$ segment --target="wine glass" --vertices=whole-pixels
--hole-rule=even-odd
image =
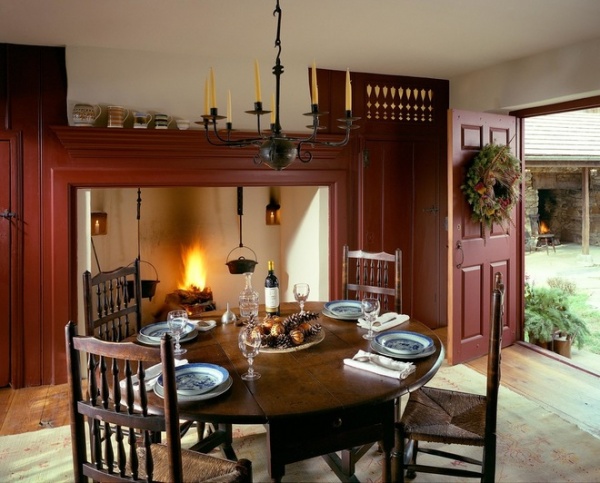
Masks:
[[[306,283],[298,283],[293,286],[293,291],[295,299],[299,304],[300,308],[300,314],[304,314],[304,305],[308,297],[310,292],[310,286]]]
[[[168,325],[171,333],[175,340],[175,345],[173,354],[177,356],[181,355],[187,352],[187,349],[182,348],[180,344],[180,338],[188,323],[189,323],[188,314],[186,310],[175,310],[169,312],[167,318]]]
[[[380,308],[380,303],[378,299],[374,298],[364,298],[361,302],[361,306],[364,317],[368,323],[368,330],[367,334],[363,334],[363,338],[370,340],[374,339],[374,334],[372,329],[372,325],[375,320],[379,314]]]
[[[238,338],[238,345],[242,353],[248,360],[249,367],[247,372],[240,377],[244,380],[256,380],[262,376],[254,371],[253,364],[254,357],[256,357],[260,351],[261,341],[261,337],[259,332],[249,327],[245,327],[240,330]]]
[[[250,320],[251,316],[257,317],[259,305],[258,300],[258,294],[254,294],[250,295],[241,294],[239,297],[239,305],[240,317],[247,319],[243,323],[247,324]]]

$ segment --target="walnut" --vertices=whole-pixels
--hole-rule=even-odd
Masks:
[[[267,315],[264,318],[261,325],[262,325],[270,330],[270,329],[273,325],[274,324],[280,322],[280,317]]]
[[[295,330],[290,331],[289,335],[293,344],[298,345],[302,344],[304,341],[304,334],[301,330],[297,329],[293,329]]]
[[[274,323],[272,327],[271,326],[270,334],[274,336],[277,336],[285,334],[285,328],[281,322],[276,322],[278,323]]]

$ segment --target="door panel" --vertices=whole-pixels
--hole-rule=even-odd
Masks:
[[[360,181],[359,242],[363,250],[392,252],[399,247],[402,251],[403,313],[411,315],[432,328],[446,325],[445,300],[443,270],[439,246],[442,238],[440,201],[442,197],[440,189],[440,155],[445,152],[434,138],[397,140],[371,139],[365,141],[364,147],[368,155],[368,163],[362,167]]]
[[[450,256],[448,281],[450,297],[448,305],[449,320],[448,329],[448,358],[450,363],[455,364],[485,355],[488,349],[489,332],[490,300],[495,271],[502,273],[506,288],[503,345],[513,344],[516,336],[516,322],[515,301],[517,284],[516,273],[518,236],[516,227],[520,226],[520,211],[517,206],[513,212],[513,223],[506,226],[493,225],[491,230],[471,220],[471,210],[460,187],[463,183],[471,160],[484,145],[491,143],[504,145],[509,144],[513,153],[518,153],[516,134],[516,117],[461,111],[449,111],[450,135],[448,173],[450,190],[449,237]]]
[[[10,328],[9,324],[10,318],[10,256],[11,252],[10,247],[10,218],[0,218],[0,387],[8,385],[10,376]],[[8,142],[0,139],[0,212],[10,208],[10,147]]]

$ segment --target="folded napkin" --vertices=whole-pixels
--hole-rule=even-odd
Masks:
[[[374,332],[381,332],[401,324],[409,320],[411,318],[407,315],[403,314],[398,314],[394,312],[390,312],[379,316],[374,322],[372,328]],[[358,326],[362,328],[368,329],[368,322],[362,317],[358,319]]]
[[[151,391],[153,388],[158,378],[162,373],[162,362],[145,369],[145,386],[147,391]],[[176,367],[183,365],[188,364],[188,359],[174,359]],[[135,386],[139,384],[138,375],[132,375],[132,381]],[[120,384],[122,388],[125,388],[125,380],[121,380]]]
[[[399,379],[404,379],[414,372],[416,368],[412,362],[407,362],[399,361],[380,355],[359,350],[352,359],[345,358],[343,363],[355,368],[371,372],[384,376]]]

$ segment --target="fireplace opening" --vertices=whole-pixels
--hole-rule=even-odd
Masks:
[[[540,189],[538,192],[538,211],[540,218],[540,233],[549,233],[556,229],[553,224],[553,217],[557,207],[557,199],[554,190],[546,189]]]
[[[239,243],[239,222],[237,212],[237,187],[155,187],[141,186],[144,210],[140,222],[140,239],[142,259],[151,263],[161,277],[152,300],[142,299],[142,321],[143,325],[156,321],[169,295],[176,293],[196,311],[209,309],[224,310],[228,302],[233,309],[238,306],[238,295],[244,287],[244,276],[230,273],[226,262],[229,251]],[[268,225],[265,220],[265,210],[270,201],[272,187],[244,187],[244,243],[253,247],[258,259],[252,283],[261,296],[260,303],[264,303],[264,278],[267,273],[267,260],[274,260],[279,281],[282,301],[293,302],[292,286],[299,281],[308,282],[315,300],[329,300],[330,192],[329,186],[285,186],[280,188],[281,225]],[[127,265],[135,259],[138,253],[136,209],[137,187],[79,188],[77,192],[78,233],[77,240],[77,271],[81,274],[86,270],[97,273],[91,250],[90,213],[100,211],[107,213],[107,235],[94,236],[94,243],[104,271]],[[193,266],[193,276],[184,272],[184,258],[188,249],[198,246],[203,268],[198,268],[196,253],[187,265]],[[156,272],[147,264],[141,263],[141,279],[156,279]]]

